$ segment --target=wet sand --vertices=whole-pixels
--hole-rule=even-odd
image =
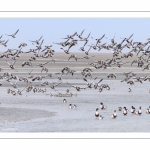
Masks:
[[[124,78],[123,73],[131,71],[139,76],[145,76],[149,75],[149,70],[142,71],[143,68],[138,68],[137,64],[129,65],[132,63],[127,63],[120,68],[113,66],[112,68],[108,67],[107,69],[95,69],[87,64],[102,59],[104,60],[112,58],[112,54],[107,54],[101,53],[99,54],[93,53],[89,56],[96,56],[86,60],[80,59],[76,62],[73,58],[68,61],[69,55],[62,53],[55,53],[53,59],[55,59],[55,63],[50,63],[45,65],[48,69],[48,73],[52,73],[52,77],[42,79],[42,82],[47,81],[54,82],[58,82],[58,79],[56,73],[60,72],[65,66],[68,66],[76,71],[73,77],[71,74],[62,76],[62,84],[56,87],[56,91],[51,89],[47,85],[47,92],[45,93],[38,92],[36,93],[23,91],[22,96],[15,96],[6,93],[8,88],[13,89],[10,84],[4,80],[0,79],[0,83],[4,84],[0,87],[1,94],[0,103],[0,132],[150,132],[149,121],[149,115],[144,112],[149,106],[149,99],[150,95],[149,90],[149,81],[144,81],[143,84],[137,82],[135,85],[129,85],[125,82],[119,82]],[[15,64],[16,69],[14,70],[10,69],[6,61],[13,62],[13,60],[2,58],[0,60],[1,68],[3,68],[3,72],[0,72],[0,76],[5,72],[10,72],[18,77],[27,76],[29,71],[33,70],[32,75],[46,75],[45,71],[41,73],[41,68],[36,66],[37,64],[45,62],[52,59],[44,59],[40,58],[33,62],[32,63],[33,67],[26,66],[21,68],[21,63],[27,60],[34,55],[28,54],[22,54]],[[86,84],[83,79],[81,72],[85,67],[89,67],[93,69],[92,78],[87,77],[88,82],[98,76],[97,81],[102,78],[103,78],[102,84],[105,83],[110,85],[110,90],[103,89],[103,92],[99,92],[98,89],[88,89],[77,92],[73,87],[69,87],[66,83],[67,82],[74,85],[80,85],[86,88]],[[95,110],[99,105],[100,101],[108,106],[108,109],[100,112],[104,118],[103,120],[98,120],[94,118]],[[117,110],[118,106],[126,106],[129,110],[128,116],[123,116],[121,112],[117,112],[118,118],[114,120],[111,119],[111,115],[115,109]],[[65,98],[53,96],[60,92],[65,94],[67,87],[72,94],[78,94],[71,97],[66,97],[68,103],[64,104],[61,100]],[[141,116],[132,115],[130,112],[130,108],[133,104],[138,109],[141,105],[143,112]],[[115,73],[117,77],[116,79],[107,79],[107,73]],[[76,104],[78,109],[72,110],[68,109],[69,103]],[[17,84],[19,88],[25,87],[27,83],[19,82]],[[131,62],[137,57],[133,57],[128,59],[122,59],[123,62],[129,61]],[[78,58],[85,56],[81,53],[76,53]],[[35,81],[32,85],[38,85],[41,81]],[[128,91],[129,87],[133,90],[130,94]],[[129,124],[129,126],[125,126],[124,124]],[[11,81],[15,83],[15,80]],[[47,95],[51,93],[51,96]],[[46,88],[38,86],[41,88]]]

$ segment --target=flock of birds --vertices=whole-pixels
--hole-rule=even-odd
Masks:
[[[68,66],[64,66],[58,73],[50,73],[46,66],[50,63],[57,63],[57,60],[54,59],[55,50],[51,47],[53,45],[43,46],[44,41],[43,36],[36,40],[28,40],[36,47],[27,51],[23,51],[23,48],[29,44],[23,42],[18,45],[18,49],[9,49],[4,52],[0,54],[0,61],[4,60],[11,70],[18,72],[17,68],[15,66],[16,62],[20,59],[22,54],[27,54],[29,53],[33,55],[27,60],[21,63],[22,68],[26,66],[33,68],[33,67],[37,67],[41,69],[41,73],[44,72],[47,74],[43,76],[41,75],[33,75],[34,69],[31,69],[27,76],[20,77],[13,74],[5,71],[5,68],[1,67],[0,70],[1,73],[0,78],[6,82],[10,83],[13,89],[8,88],[7,92],[8,94],[17,95],[21,95],[24,90],[27,92],[33,91],[34,93],[38,92],[47,93],[47,88],[54,89],[61,84],[64,84],[70,87],[74,88],[78,91],[89,89],[98,89],[99,92],[101,92],[105,89],[110,90],[110,85],[106,84],[100,84],[105,79],[98,79],[98,77],[93,78],[92,74],[94,70],[101,69],[107,69],[115,67],[120,69],[123,65],[128,64],[133,65],[134,63],[136,67],[141,68],[142,71],[149,70],[150,60],[150,52],[149,47],[150,39],[149,37],[145,43],[139,42],[134,42],[132,38],[133,34],[126,38],[123,38],[119,44],[115,40],[115,34],[112,39],[108,39],[104,34],[99,38],[95,38],[91,37],[91,39],[95,41],[95,43],[89,44],[91,32],[87,37],[83,36],[85,29],[79,35],[76,31],[73,35],[68,35],[64,38],[61,38],[65,41],[61,42],[53,42],[53,44],[59,45],[61,50],[68,56],[68,62],[71,60],[76,62],[84,59],[90,60],[91,57],[96,57],[90,55],[91,50],[98,51],[104,50],[112,52],[112,59],[100,60],[86,63],[90,67],[86,67],[80,72],[84,82],[87,84],[83,87],[77,85],[73,85],[67,82],[65,83],[62,82],[63,77],[69,74],[74,77],[77,70],[70,69],[72,68]],[[128,83],[126,84],[134,85],[135,82],[140,82],[141,84],[145,81],[150,81],[150,76],[146,76],[142,77],[132,72],[125,72],[121,74],[126,77],[120,81]],[[83,52],[85,56],[80,58],[71,52],[71,48],[77,46],[78,46],[80,52]],[[0,45],[7,47],[9,40],[3,40],[3,34],[0,38]],[[137,110],[132,106],[131,113],[141,115],[142,112],[141,109]],[[33,62],[35,62],[40,58],[47,59],[48,61],[34,65],[33,66]],[[58,82],[48,82],[54,74],[58,76]],[[14,33],[5,35],[15,39],[19,31],[19,29]],[[115,73],[110,73],[105,77],[112,79],[117,77]],[[24,82],[27,84],[20,90],[17,85],[19,82]],[[119,111],[123,110],[123,115],[127,115],[128,109],[125,107],[119,109],[118,107]],[[103,117],[98,113],[99,108],[97,108],[95,114],[96,118],[103,119]],[[69,104],[68,108],[72,109],[78,107],[74,104]],[[128,58],[132,57],[136,55],[136,59],[128,62]],[[116,118],[117,116],[116,109],[111,117]],[[34,81],[39,81],[38,87],[33,85]],[[100,105],[100,109],[106,109],[102,102]],[[123,54],[123,49],[127,49],[130,51]],[[103,39],[106,39],[110,42],[102,43]],[[146,113],[150,114],[150,108],[146,109]],[[68,103],[65,98],[62,103]],[[83,44],[80,48],[79,46],[79,42]],[[133,91],[129,87],[128,92]],[[0,86],[4,85],[0,82]],[[44,79],[47,81],[42,81]]]
[[[107,105],[106,107],[102,102],[100,104],[100,108],[96,108],[95,117],[101,120],[104,118],[102,115],[100,115],[99,111],[100,109],[103,110],[107,109]],[[131,114],[140,115],[142,114],[141,106],[140,105],[139,109],[137,109],[133,106],[131,106],[131,111],[130,109]],[[119,105],[118,110],[118,111],[122,111],[122,113],[125,117],[127,115],[129,110],[125,107],[120,107]],[[114,112],[111,116],[112,120],[113,119],[117,118],[117,113],[115,109]],[[146,114],[150,114],[150,105],[149,108],[146,109]]]

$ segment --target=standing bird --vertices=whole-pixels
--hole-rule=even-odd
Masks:
[[[67,100],[65,99],[63,99],[63,103],[67,103]]]
[[[129,88],[128,92],[131,92],[131,88]]]
[[[8,36],[13,36],[11,37],[15,38],[15,35],[18,33],[19,29],[13,34],[9,34],[11,35],[5,34]]]
[[[111,115],[112,119],[115,119],[117,117],[116,110],[113,111],[115,112]]]
[[[118,111],[122,111],[122,107],[119,106],[118,109]]]
[[[135,107],[131,106],[131,113],[134,114],[135,112]]]
[[[73,108],[73,105],[71,104],[69,104],[68,108],[71,109]]]
[[[149,114],[150,114],[150,105],[149,108],[146,109],[146,113]]]
[[[125,107],[124,106],[123,115],[127,115],[127,108]]]
[[[105,117],[102,117],[100,114],[99,119],[100,120],[101,120]]]
[[[141,115],[142,113],[141,106],[140,106],[138,111],[136,111],[136,114]]]
[[[101,102],[100,104],[100,108],[103,110],[107,108],[108,107],[104,106],[105,105]]]
[[[99,117],[99,113],[98,110],[100,109],[96,108],[95,117]]]

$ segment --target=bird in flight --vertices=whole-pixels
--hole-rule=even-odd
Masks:
[[[13,34],[9,34],[11,35],[5,34],[8,36],[12,36],[13,38],[17,38],[14,36],[18,33],[19,29]]]

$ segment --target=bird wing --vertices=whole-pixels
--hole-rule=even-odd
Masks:
[[[40,47],[43,43],[44,39],[43,39],[40,45]]]
[[[77,57],[75,55],[75,59],[77,62]]]
[[[38,41],[39,42],[43,36],[42,35]]]
[[[105,34],[99,39],[100,41],[105,35]]]
[[[99,84],[103,79],[104,78],[100,79],[101,80],[97,83]]]
[[[92,80],[91,85],[94,81],[95,80],[98,78],[96,76],[93,81]]]
[[[129,40],[133,35],[133,34],[127,39]]]
[[[61,82],[54,85],[55,86],[59,86],[57,85],[61,84]]]
[[[19,29],[13,34],[16,35],[19,30]]]
[[[10,40],[8,40],[3,44],[5,44]]]
[[[71,34],[71,37],[75,36],[77,33],[76,31],[72,36]]]
[[[87,79],[83,78],[83,79],[88,85]]]
[[[6,61],[9,66],[10,64],[10,63]]]
[[[14,65],[16,61],[16,60],[11,64]]]
[[[76,86],[72,85],[67,82],[67,84],[71,86],[76,88]]]
[[[68,62],[72,57],[71,55],[68,59]]]
[[[28,86],[24,87],[21,91],[21,92],[27,87]]]
[[[87,38],[88,39],[91,33],[92,32],[90,32]]]
[[[81,32],[80,36],[82,36],[83,33],[85,29]]]
[[[5,35],[9,36],[13,36],[11,35],[5,34]]]
[[[31,42],[35,42],[37,41],[33,41],[29,40]]]
[[[49,60],[48,62],[42,64],[44,65],[50,62]]]

